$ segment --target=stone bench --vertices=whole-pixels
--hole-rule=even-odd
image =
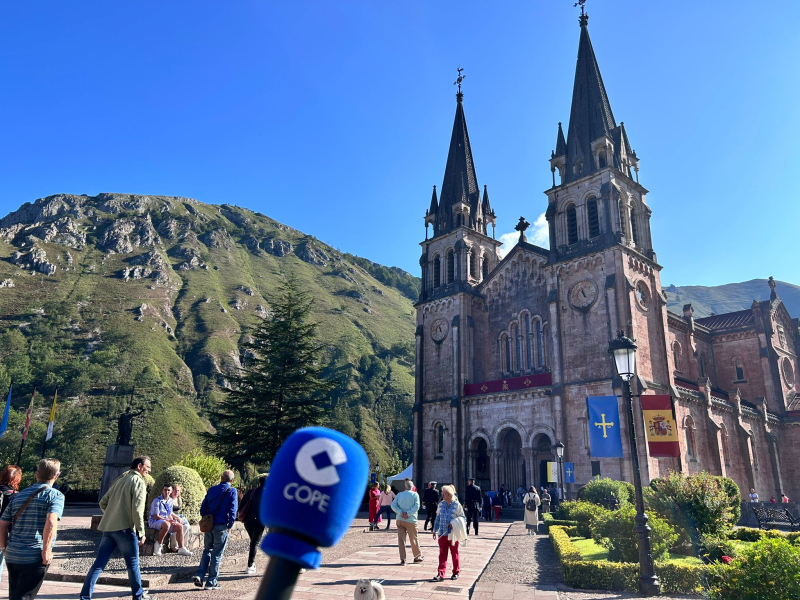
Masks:
[[[199,525],[195,524],[190,526],[185,536],[185,546],[192,552],[201,548],[203,544],[204,535],[199,529]],[[153,555],[154,546],[156,542],[158,531],[150,528],[146,528],[145,541],[139,552],[141,556],[149,556]],[[249,537],[242,523],[237,521],[230,531],[229,537],[229,541],[244,539],[248,541]],[[93,515],[91,519],[91,530],[96,531],[103,515]],[[169,536],[166,536],[164,544],[164,550],[168,549]]]

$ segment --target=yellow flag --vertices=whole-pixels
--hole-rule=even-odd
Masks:
[[[547,479],[548,483],[558,483],[558,462],[551,462],[547,461]]]
[[[46,440],[44,441],[49,441],[52,437],[56,410],[57,394],[57,390],[56,390],[53,402],[51,409],[49,422],[46,435]]]

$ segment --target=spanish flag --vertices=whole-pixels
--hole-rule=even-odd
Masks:
[[[642,395],[640,398],[650,455],[654,457],[676,457],[680,456],[679,438],[671,396],[667,395]]]
[[[57,397],[57,390],[56,390],[51,410],[49,422],[47,430],[46,437],[45,441],[49,441],[52,437],[55,417]]]

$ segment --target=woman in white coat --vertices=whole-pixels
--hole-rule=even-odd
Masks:
[[[538,509],[541,503],[540,498],[536,491],[535,487],[531,486],[529,490],[525,495],[523,499],[523,504],[525,508],[524,513],[524,519],[527,531],[527,535],[536,535],[539,523],[538,514]]]

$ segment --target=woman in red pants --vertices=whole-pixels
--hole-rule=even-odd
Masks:
[[[370,531],[377,529],[377,525],[380,521],[379,515],[378,515],[380,507],[380,498],[381,492],[376,483],[371,483],[368,495],[369,518],[370,526]]]
[[[459,545],[458,541],[453,542],[448,539],[448,535],[452,529],[451,523],[455,518],[464,517],[464,511],[456,496],[454,486],[446,485],[441,488],[442,500],[439,505],[433,529],[433,537],[435,541],[438,536],[439,558],[437,574],[432,580],[439,582],[444,579],[447,563],[448,551],[452,557],[453,569],[451,579],[456,580],[460,574]]]

